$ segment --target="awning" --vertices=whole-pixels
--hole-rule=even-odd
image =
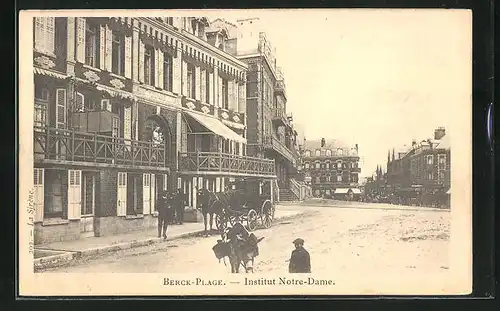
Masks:
[[[124,91],[117,91],[107,87],[99,85],[96,85],[96,89],[100,91],[106,92],[109,96],[117,98],[132,100],[134,99],[134,95],[131,93]]]
[[[49,76],[55,78],[64,80],[65,79],[69,76],[59,73],[49,70],[36,67],[34,67],[34,72],[35,74]]]
[[[354,194],[361,194],[361,190],[357,188],[353,188],[351,189],[353,193]]]
[[[335,194],[347,194],[349,190],[348,188],[337,188],[334,193]]]
[[[247,140],[241,136],[236,133],[216,118],[199,114],[188,111],[185,111],[186,113],[208,129],[214,133],[227,139],[246,144]]]

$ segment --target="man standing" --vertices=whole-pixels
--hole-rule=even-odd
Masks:
[[[184,194],[183,194],[181,189],[177,189],[177,192],[175,198],[175,211],[177,219],[178,224],[183,224],[184,214]]]
[[[295,250],[293,250],[291,256],[289,264],[289,273],[311,273],[310,255],[307,250],[303,247],[304,243],[304,239],[298,238],[293,241],[293,243],[295,246]]]
[[[156,204],[158,211],[158,237],[164,236],[162,237],[166,240],[166,233],[168,225],[169,218],[168,215],[169,210],[168,203],[169,205],[168,199],[168,195],[167,191],[164,191],[159,197]]]

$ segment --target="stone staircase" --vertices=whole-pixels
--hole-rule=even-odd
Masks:
[[[298,197],[288,188],[280,188],[279,191],[279,196],[280,202],[285,202],[298,201]]]

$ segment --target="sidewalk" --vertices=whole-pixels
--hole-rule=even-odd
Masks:
[[[59,242],[35,246],[35,254],[34,265],[35,271],[62,265],[83,257],[88,257],[111,252],[149,245],[162,242],[163,238],[157,238],[157,228],[153,228],[146,230],[140,230],[122,234],[102,237],[90,237],[72,241]],[[204,223],[185,223],[182,225],[169,225],[167,233],[167,241],[194,236],[201,234],[204,230]],[[299,210],[285,206],[277,205],[275,215],[275,221],[296,216],[306,211]]]

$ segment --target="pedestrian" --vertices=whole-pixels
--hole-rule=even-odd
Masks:
[[[182,225],[183,224],[184,214],[184,207],[185,203],[184,196],[181,189],[179,188],[176,193],[175,200],[175,210],[177,221],[177,223]]]
[[[293,243],[295,246],[295,250],[292,251],[291,257],[289,263],[289,273],[311,273],[311,269],[310,256],[308,251],[304,247],[304,241],[302,238],[298,238],[293,241]]]
[[[156,203],[156,204],[158,211],[158,237],[164,236],[162,237],[166,240],[166,235],[169,219],[168,215],[170,210],[168,204],[170,203],[169,201],[168,192],[164,191],[159,197]]]

